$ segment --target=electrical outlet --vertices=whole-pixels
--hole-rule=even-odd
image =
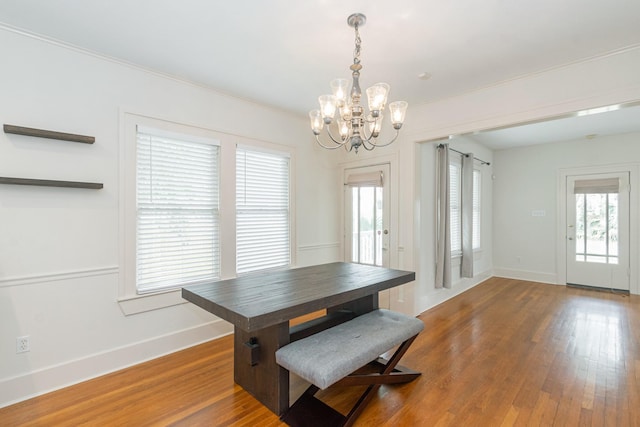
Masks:
[[[16,353],[22,353],[29,352],[30,350],[30,345],[29,336],[23,336],[21,337],[17,337],[16,340]]]

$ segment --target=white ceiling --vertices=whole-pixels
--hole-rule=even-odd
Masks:
[[[360,29],[362,40],[362,87],[383,80],[392,85],[390,100],[406,99],[410,106],[452,96],[507,80],[640,44],[640,0],[482,0],[405,0],[387,1],[301,0],[237,1],[198,0],[122,0],[100,1],[72,0],[1,0],[0,5],[0,24],[18,29],[205,85],[227,93],[301,114],[316,107],[318,95],[329,92],[328,82],[335,77],[348,77],[354,46],[354,32],[346,23],[347,16],[356,11],[367,15],[367,23]],[[420,80],[417,76],[425,71],[432,74],[429,80]]]
[[[597,112],[590,114],[578,114],[548,120],[541,122],[518,125],[502,129],[490,130],[467,135],[467,137],[489,148],[495,150],[549,143],[585,139],[592,139],[611,135],[640,132],[640,106],[635,103],[613,111]]]

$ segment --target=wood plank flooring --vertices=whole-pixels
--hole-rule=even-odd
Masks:
[[[498,278],[493,278],[421,315],[426,327],[400,363],[424,373],[417,381],[399,386],[383,386],[355,424],[361,426],[640,426],[640,297]],[[112,426],[281,426],[278,418],[234,383],[232,376],[232,337],[226,337],[8,407],[0,409],[0,426]],[[349,408],[360,390],[331,388],[323,393],[323,399],[341,411]]]

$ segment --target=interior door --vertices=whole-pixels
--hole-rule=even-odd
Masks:
[[[378,266],[389,267],[389,168],[389,164],[344,169],[344,196],[345,216],[344,220],[345,228],[344,233],[345,261]],[[389,308],[389,290],[380,293],[380,307]]]
[[[567,284],[581,285],[629,291],[630,287],[629,270],[630,263],[629,218],[630,214],[629,193],[629,172],[567,176],[567,235]]]

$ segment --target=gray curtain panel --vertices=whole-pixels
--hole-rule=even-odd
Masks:
[[[437,146],[436,164],[437,178],[436,200],[437,212],[437,238],[435,288],[451,288],[451,247],[450,224],[450,218],[449,173],[449,151],[448,144],[441,144]]]

